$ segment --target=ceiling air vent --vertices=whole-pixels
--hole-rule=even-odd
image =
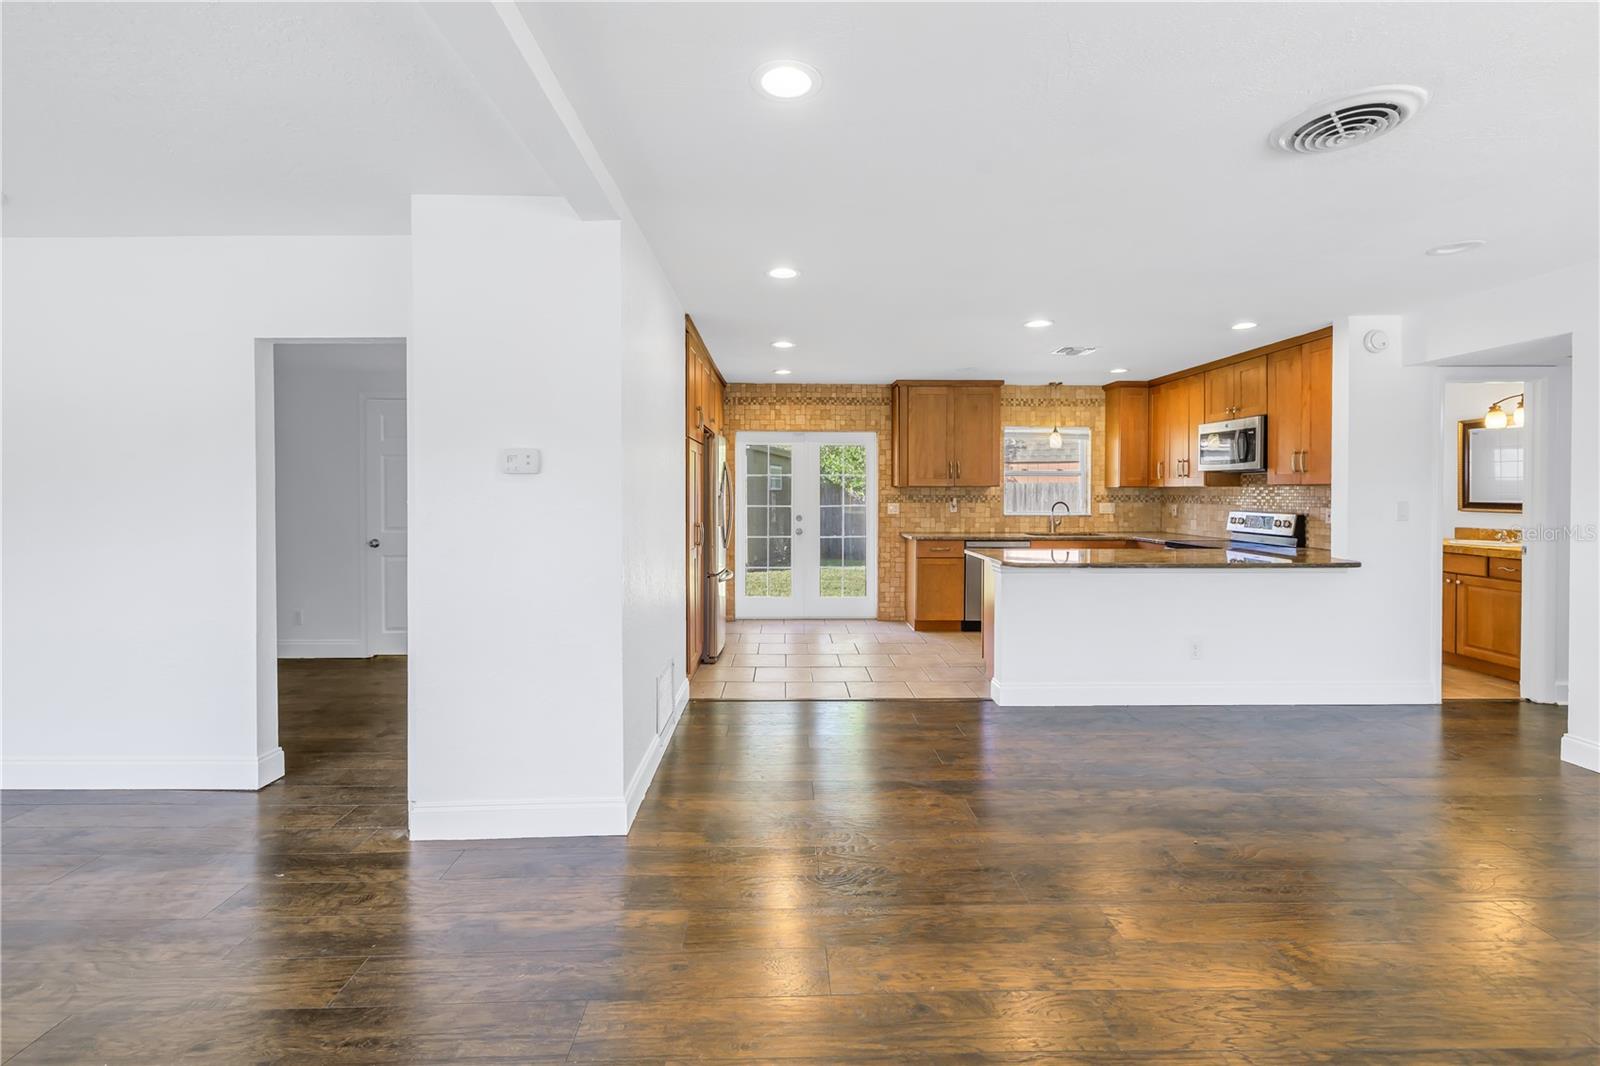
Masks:
[[[1275,129],[1269,143],[1283,151],[1300,154],[1315,154],[1335,151],[1364,143],[1393,130],[1419,112],[1428,103],[1428,93],[1419,87],[1403,85],[1386,85],[1365,90],[1320,104]]]
[[[1090,354],[1098,350],[1095,346],[1064,346],[1052,351],[1051,355],[1069,357],[1078,356]]]

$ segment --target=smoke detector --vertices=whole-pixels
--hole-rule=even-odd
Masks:
[[[1098,351],[1097,347],[1091,346],[1063,346],[1052,351],[1051,354],[1057,356],[1069,357],[1086,355]]]
[[[1343,149],[1367,142],[1391,131],[1417,114],[1429,101],[1429,92],[1418,87],[1405,85],[1386,85],[1371,88],[1328,101],[1306,111],[1275,129],[1268,140],[1273,146],[1283,151],[1298,154],[1319,154]]]

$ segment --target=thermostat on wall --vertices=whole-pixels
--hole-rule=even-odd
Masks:
[[[502,472],[511,475],[530,475],[540,473],[542,464],[541,453],[539,449],[515,449],[502,451]]]

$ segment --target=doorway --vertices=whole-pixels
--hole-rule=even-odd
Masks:
[[[1440,386],[1441,408],[1438,478],[1441,552],[1438,566],[1441,582],[1441,698],[1448,700],[1527,700],[1552,703],[1564,701],[1567,655],[1566,593],[1567,547],[1564,535],[1569,512],[1570,365],[1446,369]]]
[[[877,616],[877,436],[872,433],[740,433],[733,458],[736,486],[735,616],[747,619],[865,619]]]

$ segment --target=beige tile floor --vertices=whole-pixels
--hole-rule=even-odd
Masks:
[[[988,684],[984,677],[980,633],[916,632],[903,622],[867,620],[744,620],[729,623],[727,643],[718,663],[701,665],[691,680],[691,698],[741,700],[794,699],[955,699],[988,698]]]

